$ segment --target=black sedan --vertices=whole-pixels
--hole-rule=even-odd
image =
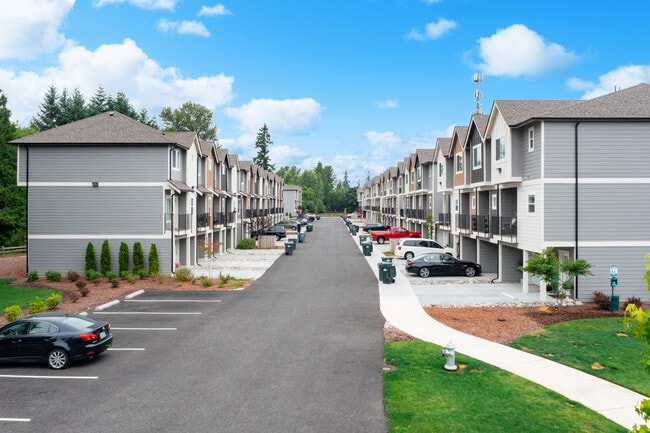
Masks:
[[[407,272],[416,274],[423,278],[431,276],[463,276],[472,277],[480,275],[482,271],[481,265],[477,263],[465,260],[459,260],[447,254],[438,253],[432,254],[425,254],[408,261],[405,267]]]
[[[286,229],[284,225],[276,225],[257,231],[253,231],[250,236],[256,239],[261,235],[275,235],[278,240],[280,240],[286,237]]]
[[[381,231],[390,229],[390,225],[385,225],[380,223],[374,222],[370,222],[365,224],[362,228],[363,231],[368,233],[374,230],[378,230]]]
[[[49,367],[55,369],[62,369],[68,366],[71,361],[91,359],[108,349],[112,344],[113,337],[110,331],[110,323],[97,321],[91,318],[73,313],[48,312],[28,316],[10,323],[0,329],[0,362],[46,362]]]

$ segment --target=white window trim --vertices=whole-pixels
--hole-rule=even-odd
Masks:
[[[473,169],[481,169],[482,167],[482,148],[481,144],[477,144],[472,147],[472,159]]]
[[[528,213],[535,213],[536,204],[535,201],[535,195],[528,195]]]
[[[491,197],[491,206],[492,210],[497,210],[498,208],[498,197],[496,193],[493,193]]]
[[[455,169],[457,174],[459,174],[463,172],[463,156],[462,152],[458,152],[455,156]]]
[[[506,138],[502,137],[501,138],[497,138],[495,141],[495,155],[496,161],[502,161],[506,159],[507,154],[505,144],[505,139]],[[499,147],[503,149],[503,156],[502,158],[499,151]],[[500,145],[498,144],[501,143]]]
[[[171,168],[174,170],[180,171],[181,167],[180,166],[180,150],[178,149],[172,149],[171,154]]]
[[[472,210],[475,210],[476,208],[476,196],[472,196],[471,202],[471,206]]]
[[[534,133],[534,128],[532,127],[528,129],[528,150],[529,152],[533,152],[535,150]]]

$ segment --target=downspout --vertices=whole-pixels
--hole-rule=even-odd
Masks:
[[[171,254],[170,258],[171,260],[171,273],[174,273],[175,268],[174,257],[174,209],[173,202],[174,204],[173,198],[174,196],[173,191],[170,195],[171,201]],[[171,146],[169,153],[169,164],[168,179],[171,180],[171,171],[172,167],[171,161],[172,159],[171,154],[174,149],[176,149],[176,146]]]
[[[499,226],[500,229],[501,225],[501,219],[500,213],[501,215],[500,209],[501,211],[500,200],[500,184],[497,183],[497,219]],[[500,278],[499,270],[500,258],[500,254],[498,250],[497,252],[496,259],[497,270],[496,277],[490,281],[493,283]],[[499,250],[500,244],[501,246],[502,241],[497,242],[497,247]]]
[[[25,206],[26,214],[25,218],[26,238],[26,270],[28,274],[30,272],[29,265],[29,254],[30,250],[29,245],[29,148],[26,144],[25,148],[26,154],[26,197]]]
[[[578,187],[579,175],[578,171],[579,167],[579,163],[578,156],[579,158],[578,145],[579,141],[578,128],[581,121],[576,121],[574,129],[574,165],[575,173],[574,196],[575,201],[574,205],[575,223],[574,221],[575,234],[575,254],[574,261],[579,258],[578,250],[579,232],[579,202],[578,195],[579,191]],[[576,275],[574,290],[574,299],[578,299],[578,278]]]

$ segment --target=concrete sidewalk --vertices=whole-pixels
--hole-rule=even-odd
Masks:
[[[394,284],[385,284],[379,281],[380,307],[385,319],[393,326],[415,337],[445,347],[450,340],[457,346],[456,351],[488,363],[539,384],[584,405],[630,430],[634,424],[643,425],[641,417],[635,413],[635,408],[645,396],[612,383],[552,361],[500,344],[459,332],[438,322],[426,314],[419,299],[408,279],[403,273],[398,271]],[[377,263],[381,262],[382,252],[385,248],[373,248],[373,255],[365,257],[373,272],[378,278],[378,268]],[[360,248],[358,238],[352,237]]]

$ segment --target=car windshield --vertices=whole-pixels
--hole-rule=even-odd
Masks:
[[[77,330],[86,329],[92,327],[97,323],[93,320],[82,316],[68,316],[61,321]]]

